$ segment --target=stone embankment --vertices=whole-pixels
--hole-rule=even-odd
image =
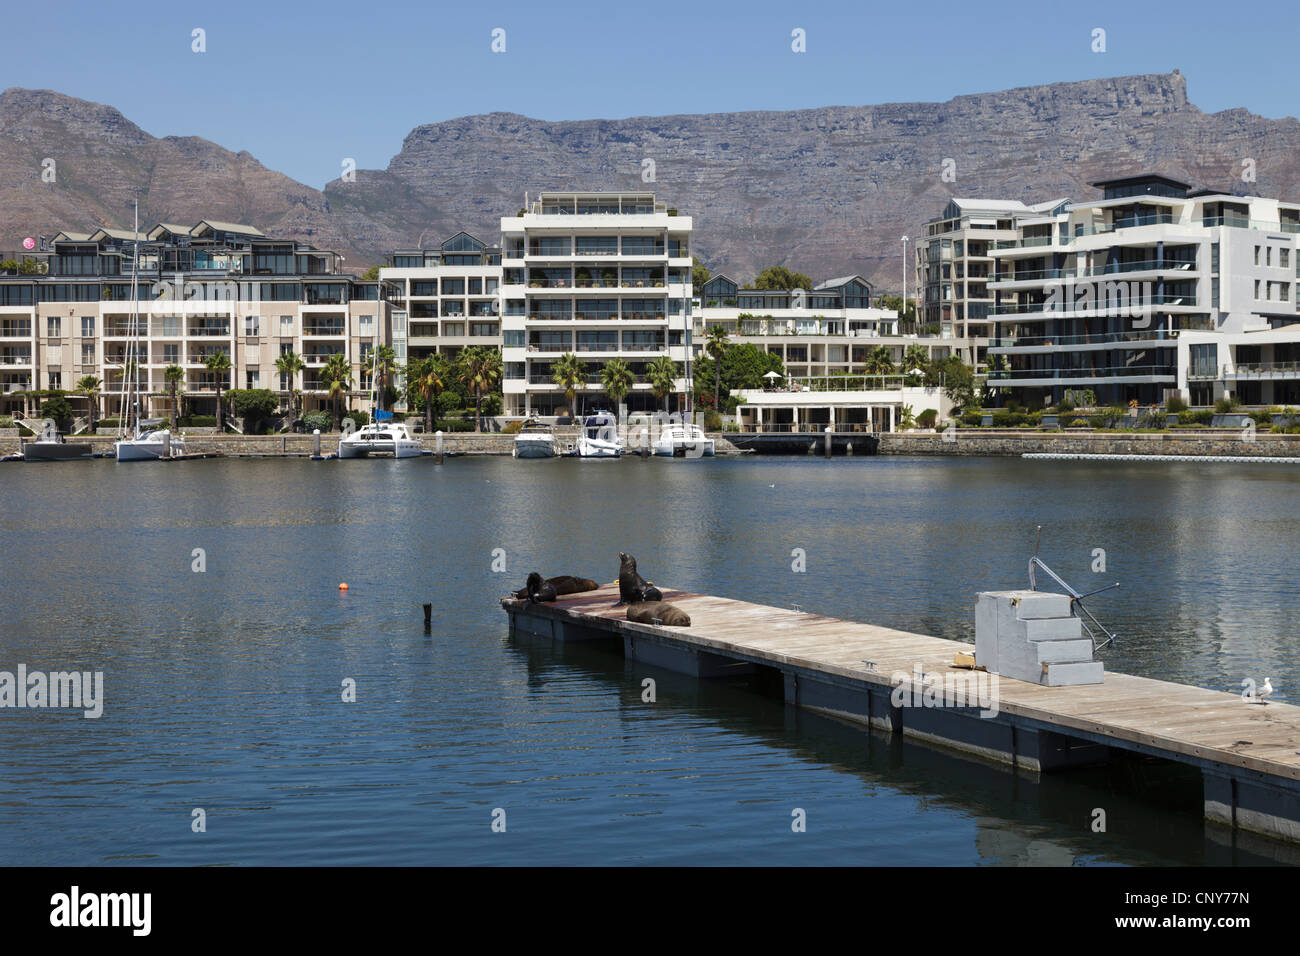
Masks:
[[[1300,457],[1300,435],[1262,433],[1246,440],[1241,429],[1192,430],[1161,433],[1069,432],[1033,432],[1009,430],[959,430],[954,438],[946,441],[941,434],[882,433],[878,453],[884,455],[1020,456],[1024,454],[1084,454],[1211,457]]]

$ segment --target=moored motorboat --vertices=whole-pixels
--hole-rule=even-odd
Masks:
[[[46,432],[41,438],[23,443],[22,454],[24,461],[57,461],[74,460],[93,457],[90,443],[73,442],[69,443],[58,433]]]
[[[513,456],[517,458],[551,458],[557,455],[556,440],[552,427],[533,419],[524,422],[514,439]]]
[[[151,426],[161,423],[161,419],[140,421],[135,438],[117,440],[114,445],[118,462],[157,460],[183,455],[185,451],[185,443],[183,438],[173,435],[169,429],[155,429]],[[140,426],[149,430],[139,431]]]
[[[617,422],[613,414],[607,411],[598,411],[584,418],[576,444],[575,453],[580,458],[617,458],[623,453],[623,444],[618,437]]]

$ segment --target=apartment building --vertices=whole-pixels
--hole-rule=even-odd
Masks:
[[[1192,190],[1188,184],[1154,173],[1093,182],[1102,199],[1072,203],[1049,218],[1017,221],[1017,238],[1001,242],[992,250],[997,269],[989,285],[997,299],[990,313],[995,328],[989,355],[1003,357],[989,377],[1026,403],[1058,401],[1066,390],[1091,390],[1101,403],[1158,403],[1175,394],[1201,406],[1229,394],[1248,404],[1300,403],[1300,326],[1297,322],[1296,285],[1300,272],[1296,244],[1300,223],[1300,204],[1209,189]]]
[[[389,256],[391,265],[380,270],[379,276],[392,307],[391,318],[392,343],[399,368],[411,360],[437,353],[453,359],[462,349],[473,346],[501,347],[502,279],[501,249],[462,232],[442,242],[436,250],[397,250]],[[400,372],[397,384],[402,385]]]
[[[645,373],[650,362],[665,354],[677,363],[680,375],[669,403],[675,407],[686,387],[685,365],[691,338],[691,217],[680,216],[649,193],[599,193],[547,192],[526,203],[521,214],[501,219],[503,387],[506,414],[559,415],[566,406],[565,392],[552,380],[555,363],[567,351],[583,359],[588,373],[580,402],[587,408],[612,405],[599,382],[602,366],[617,357],[628,364],[634,376],[633,392],[622,401],[631,410],[652,410],[659,407]]]
[[[936,329],[941,338],[958,340],[953,347],[962,360],[978,369],[984,367],[990,331],[989,311],[995,299],[989,285],[994,264],[993,253],[999,244],[1019,239],[1019,224],[1057,215],[1068,201],[1063,198],[1027,206],[1020,201],[954,198],[948,202],[939,216],[925,223],[924,234],[915,244],[919,325]]]
[[[387,335],[387,317],[377,281],[364,282],[342,272],[339,255],[293,240],[274,239],[251,226],[206,220],[192,227],[160,223],[141,233],[137,268],[135,236],[128,230],[101,229],[88,234],[59,233],[31,258],[44,266],[42,275],[0,275],[0,413],[35,413],[28,390],[75,389],[78,379],[91,374],[101,379],[103,415],[118,415],[128,363],[133,361],[148,415],[164,415],[169,407],[169,388],[162,373],[171,364],[186,369],[185,383],[179,388],[195,414],[215,413],[216,375],[204,363],[215,351],[228,354],[232,366],[221,387],[287,389],[292,386],[274,368],[277,356],[290,349],[303,357],[307,367],[292,384],[303,391],[307,409],[327,398],[318,374],[330,355],[343,354],[353,363],[357,393],[369,388],[368,373],[362,368],[371,347]],[[136,271],[138,303],[132,300],[132,270]]]

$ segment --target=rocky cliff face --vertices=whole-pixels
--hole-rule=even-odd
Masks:
[[[394,247],[435,243],[461,229],[495,241],[501,218],[522,206],[524,193],[552,189],[650,190],[696,222],[695,252],[713,269],[745,280],[766,265],[783,264],[820,278],[857,271],[893,290],[901,284],[901,235],[913,235],[953,196],[981,196],[1035,201],[1062,196],[1085,200],[1097,196],[1088,181],[1150,169],[1203,185],[1300,199],[1300,124],[1294,119],[1270,120],[1239,109],[1208,115],[1189,103],[1184,77],[1177,73],[1037,86],[926,103],[548,123],[502,112],[416,127],[385,170],[359,171],[355,182],[334,181],[319,192],[201,139],[150,138],[113,109],[51,93],[9,90],[0,97],[0,248],[14,248],[21,234],[93,227],[97,215],[118,226],[134,189],[143,191],[142,218],[188,221],[206,217],[249,221],[268,231],[343,250],[351,263],[374,262]],[[58,185],[40,183],[40,159],[60,156]],[[1245,159],[1254,160],[1255,183],[1240,180]],[[944,160],[952,160],[955,182],[943,179]],[[654,182],[642,179],[652,160]]]

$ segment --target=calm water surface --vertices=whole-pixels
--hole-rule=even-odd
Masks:
[[[1300,539],[1300,470],[1284,466],[1077,463],[989,459],[778,459],[580,462],[489,459],[446,462],[229,460],[123,466],[108,462],[0,466],[4,560],[0,562],[0,670],[103,670],[106,704],[98,721],[71,712],[0,710],[0,864],[162,864],[1178,864],[1290,860],[1284,848],[1241,844],[1201,824],[1198,776],[1127,765],[1034,783],[984,765],[798,712],[742,686],[702,683],[626,663],[614,652],[521,644],[495,600],[533,569],[613,580],[619,549],[637,554],[644,575],[663,584],[971,641],[976,591],[1023,586],[1036,523],[1044,525],[1043,558],[1080,588],[1121,580],[1122,588],[1092,604],[1122,640],[1104,652],[1107,668],[1236,692],[1243,677],[1271,677],[1283,700],[1300,688],[1294,551]],[[1108,807],[1109,833],[1093,834],[1088,826],[1092,807]],[[641,703],[641,677],[658,679],[658,703]],[[423,634],[421,603],[435,604],[433,635]],[[807,573],[791,572],[791,549],[806,549]],[[794,807],[807,811],[807,833],[790,832]],[[206,810],[207,833],[191,832],[193,808]],[[493,808],[506,810],[507,833],[491,832]],[[508,574],[491,572],[496,548],[505,549]],[[192,572],[193,548],[206,551],[206,572]],[[340,700],[344,680],[356,681],[356,703]],[[1096,548],[1105,549],[1106,573],[1091,572]]]

